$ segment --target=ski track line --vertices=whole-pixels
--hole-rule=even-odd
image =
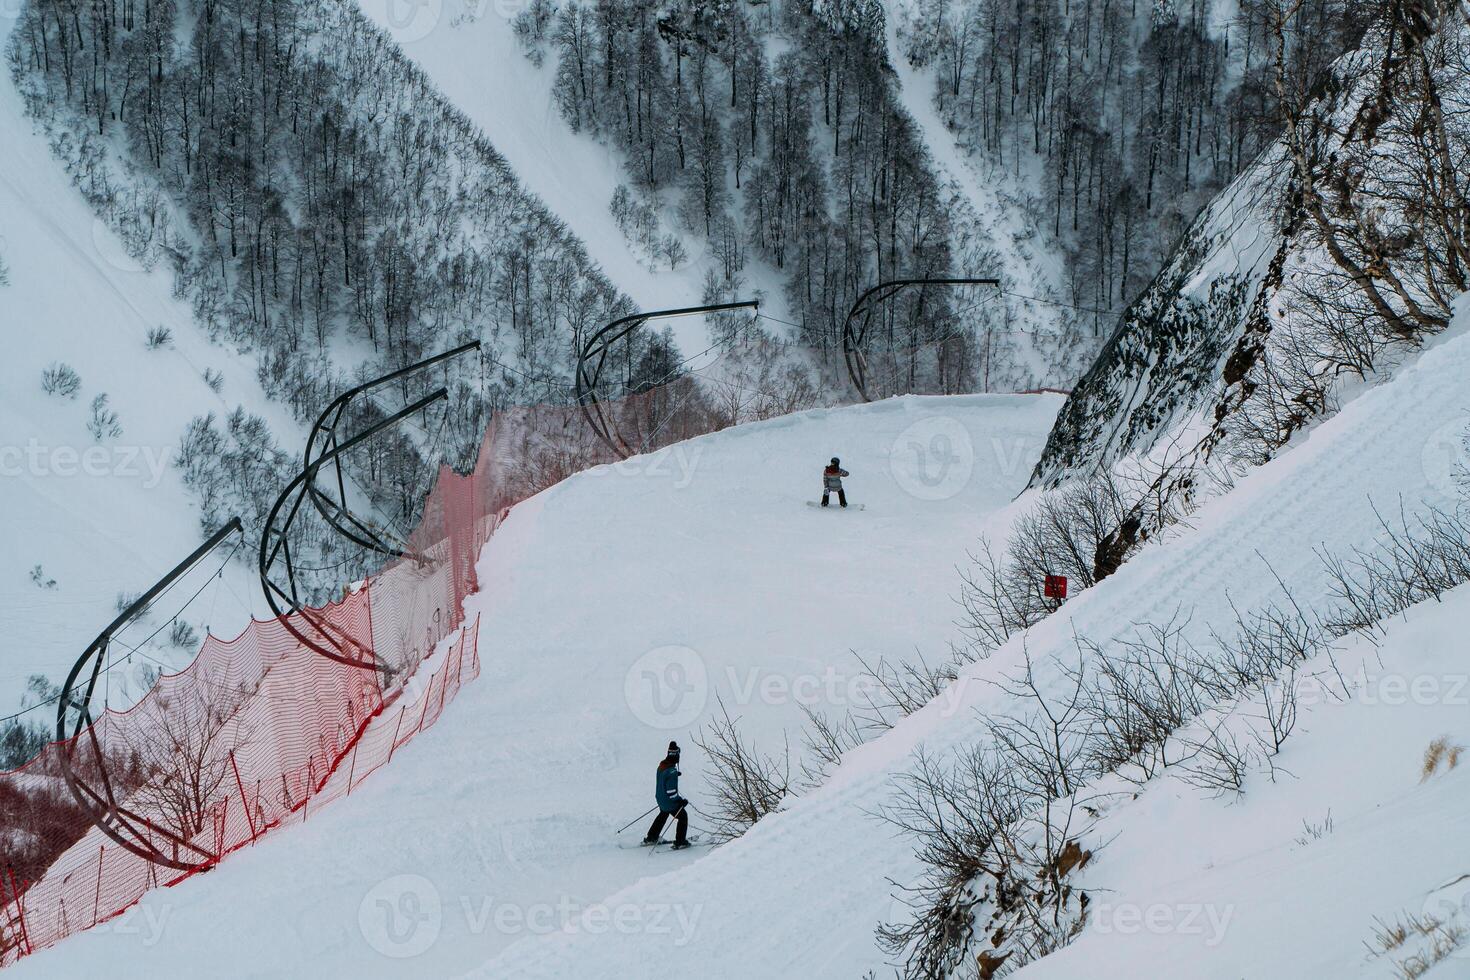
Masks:
[[[665,970],[698,970],[705,975],[747,975],[774,967],[822,976],[841,976],[882,963],[871,936],[879,918],[895,917],[886,877],[906,884],[918,869],[908,841],[870,815],[891,793],[891,777],[921,742],[931,752],[947,751],[981,737],[981,722],[970,709],[1001,708],[1005,702],[986,685],[967,685],[961,709],[948,718],[937,700],[882,737],[850,752],[828,783],[763,821],[741,838],[682,869],[632,885],[606,900],[608,906],[695,902],[702,914],[692,939],[682,944],[661,936],[566,934],[520,940],[473,976],[627,976],[656,953]],[[1053,616],[1024,637],[1043,685],[1061,683],[1045,662],[1052,655],[1075,661],[1072,632],[1098,640],[1127,632],[1126,623],[1164,621],[1196,610],[1187,632],[1195,640],[1207,640],[1208,626],[1229,628],[1229,598],[1246,612],[1283,600],[1272,569],[1307,606],[1325,601],[1328,580],[1315,550],[1322,543],[1336,550],[1371,541],[1377,532],[1373,504],[1387,516],[1401,495],[1410,514],[1436,499],[1423,474],[1425,435],[1464,416],[1464,378],[1470,375],[1470,336],[1458,336],[1428,350],[1393,381],[1365,392],[1283,456],[1250,474],[1227,496],[1210,501],[1192,517],[1193,529],[1147,548],[1106,582],[1075,597],[1066,616]],[[966,675],[969,680],[1000,677],[1021,663],[1018,637]],[[751,904],[760,895],[781,905],[780,915],[751,920]],[[1390,487],[1371,503],[1362,485]],[[821,889],[792,887],[820,879]]]

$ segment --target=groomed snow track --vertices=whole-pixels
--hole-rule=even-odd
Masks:
[[[622,850],[611,832],[648,807],[652,767],[670,736],[686,744],[686,793],[700,799],[702,761],[690,737],[723,699],[765,740],[796,729],[804,683],[842,686],[860,675],[854,654],[906,652],[918,630],[953,618],[951,571],[988,519],[1023,487],[1061,398],[1049,394],[898,399],[865,408],[815,411],[717,433],[577,475],[513,507],[481,555],[464,616],[479,623],[481,682],[466,686],[435,727],[407,744],[393,737],[396,705],[370,726],[362,744],[397,744],[392,760],[364,781],[344,759],[330,805],[307,807],[308,818],[236,852],[206,874],[148,894],[125,914],[19,962],[16,976],[143,965],[170,975],[207,967],[213,975],[374,975],[459,973],[524,937],[571,918],[637,878],[698,857]],[[693,714],[665,713],[638,690],[652,656],[671,649],[695,657],[707,681]],[[823,463],[836,453],[852,471],[848,493],[869,505],[862,513],[811,510]],[[435,933],[415,933],[400,915],[438,903]],[[482,456],[504,463],[514,439]],[[508,924],[495,917],[504,909],[527,918]],[[410,684],[408,702],[425,705],[425,695]],[[403,935],[426,937],[423,949],[399,941]]]
[[[1192,616],[1186,633],[1204,646],[1211,625],[1225,630],[1235,620],[1231,604],[1248,611],[1284,600],[1277,577],[1307,606],[1326,604],[1331,588],[1318,548],[1338,552],[1370,544],[1380,535],[1379,513],[1455,505],[1455,491],[1440,463],[1446,444],[1466,430],[1470,316],[1462,313],[1452,334],[1389,382],[1364,393],[1284,455],[1249,475],[1229,494],[1209,503],[1172,539],[1152,546],[1103,583],[1071,600],[1062,611],[973,668],[951,691],[883,736],[849,753],[828,783],[692,866],[636,884],[605,899],[609,908],[649,909],[676,904],[699,916],[693,933],[578,929],[527,939],[484,964],[477,977],[646,976],[651,962],[665,975],[851,977],[886,972],[873,938],[876,925],[906,912],[889,882],[912,883],[920,873],[910,842],[872,815],[891,796],[892,780],[919,746],[937,754],[983,737],[981,714],[1006,710],[1004,696],[990,681],[1014,674],[1027,650],[1043,684],[1060,690],[1055,660],[1076,663],[1075,635],[1102,642],[1129,632],[1131,623],[1167,623],[1182,611]],[[1266,906],[1251,910],[1257,929],[1275,942],[1237,951],[1236,961],[1208,960],[1204,949],[1195,950],[1201,969],[1214,976],[1274,975],[1274,949],[1292,947],[1292,919]],[[1306,956],[1307,975],[1333,976],[1344,960],[1361,965],[1360,939],[1372,922],[1353,923],[1353,941]],[[1177,950],[1165,946],[1160,959],[1147,963],[1152,975],[1171,975]],[[1423,870],[1426,886],[1446,869],[1433,864]],[[1384,896],[1384,900],[1418,905],[1419,895]]]

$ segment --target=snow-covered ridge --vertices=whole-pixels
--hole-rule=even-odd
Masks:
[[[1224,363],[1247,329],[1249,317],[1263,313],[1269,303],[1268,277],[1279,288],[1281,269],[1290,247],[1277,228],[1277,211],[1284,186],[1279,152],[1273,152],[1243,174],[1198,217],[1163,270],[1125,314],[1089,371],[1077,382],[1037,469],[1037,481],[1048,484],[1133,453],[1145,453],[1173,426],[1183,424],[1221,390]]]
[[[853,976],[884,965],[872,933],[879,922],[905,914],[889,883],[909,884],[920,871],[909,842],[871,815],[895,792],[891,777],[907,768],[917,747],[941,756],[983,737],[983,715],[1006,711],[1006,697],[990,682],[1016,673],[1027,653],[1052,691],[1066,683],[1057,665],[1075,661],[1077,635],[1102,643],[1128,632],[1133,623],[1162,623],[1186,613],[1190,637],[1201,643],[1233,621],[1234,608],[1256,609],[1281,600],[1277,575],[1308,608],[1325,603],[1331,587],[1318,550],[1371,545],[1379,530],[1375,502],[1402,499],[1409,512],[1453,503],[1457,491],[1426,463],[1436,449],[1432,434],[1463,423],[1463,378],[1470,367],[1470,337],[1458,335],[1426,353],[1395,380],[1365,393],[1292,450],[1244,478],[1233,491],[1204,505],[1187,531],[1149,548],[1111,577],[973,668],[953,692],[900,723],[892,732],[849,753],[828,783],[688,869],[632,886],[606,901],[613,907],[675,901],[703,910],[694,937],[583,935],[570,931],[524,941],[486,964],[480,976],[634,975],[651,956],[669,970],[709,971],[711,964],[740,964],[739,969],[766,975]],[[1191,950],[1192,960],[1223,976],[1269,972],[1273,949],[1290,948],[1312,965],[1308,975],[1344,975],[1372,969],[1355,945],[1307,935],[1312,928],[1338,929],[1336,919],[1279,914],[1270,897],[1257,890],[1235,912],[1260,942]],[[1353,936],[1368,936],[1373,917],[1426,901],[1451,875],[1439,847],[1404,850],[1391,893],[1338,896],[1360,919]],[[1218,854],[1202,849],[1178,856],[1192,863],[1170,870],[1175,879],[1259,847],[1251,835],[1286,844],[1302,834],[1301,822],[1322,814],[1295,812],[1299,796],[1262,810],[1262,822],[1220,844]],[[1406,758],[1365,794],[1433,793],[1436,815],[1464,805],[1465,777],[1455,774],[1423,791],[1412,789],[1417,759]],[[1120,880],[1152,881],[1150,868],[1128,863],[1126,852],[1112,868],[1105,847],[1086,879],[1096,889]],[[1392,739],[1400,756],[1432,725],[1448,725],[1450,736],[1465,740],[1464,718],[1442,712],[1411,723]],[[1150,974],[1168,970],[1180,939],[1135,952]],[[1440,654],[1384,666],[1412,674],[1445,664]],[[1394,807],[1404,822],[1384,834],[1413,834],[1415,806]],[[808,882],[797,899],[763,904],[759,896],[789,895],[792,881]],[[1309,758],[1324,750],[1352,760],[1353,744],[1303,749]],[[1347,821],[1379,821],[1356,804],[1343,809]],[[1270,796],[1270,781],[1256,773],[1249,792]],[[1324,895],[1336,878],[1302,885]]]
[[[1460,169],[1470,146],[1470,130],[1461,121],[1470,102],[1470,76],[1463,68],[1470,32],[1458,8],[1446,8],[1412,29],[1393,7],[1380,9],[1359,47],[1329,65],[1282,136],[1198,216],[1150,287],[1126,310],[1116,331],[1063,410],[1033,482],[1046,485],[1164,447],[1182,472],[1217,465],[1223,482],[1277,453],[1364,388],[1380,382],[1447,327],[1464,280],[1456,262],[1445,267],[1438,256],[1464,248],[1452,235],[1445,241],[1434,221],[1415,224],[1417,214],[1440,208],[1428,173]],[[1462,195],[1449,206],[1451,227],[1463,221]],[[1431,80],[1425,87],[1407,77],[1408,65]],[[1421,138],[1425,117],[1434,120],[1432,137]]]

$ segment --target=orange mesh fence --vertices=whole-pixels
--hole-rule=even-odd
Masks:
[[[514,408],[492,418],[471,474],[441,469],[403,556],[326,608],[309,612],[390,667],[389,676],[329,660],[296,641],[283,620],[255,621],[233,641],[208,637],[195,661],[180,673],[162,678],[141,702],[124,712],[107,711],[71,743],[53,743],[20,770],[0,773],[0,967],[125,911],[149,889],[181,881],[279,827],[303,820],[391,760],[398,747],[438,721],[463,684],[479,675],[478,622],[465,623],[464,599],[479,588],[474,563],[511,505],[581,470],[620,458],[593,434],[576,406]],[[735,358],[701,391],[687,377],[599,407],[622,443],[650,450],[743,421],[806,407],[799,377]],[[142,832],[142,842],[95,826],[66,783],[64,757],[82,782],[101,788]]]
[[[373,653],[393,671],[385,688],[382,674],[327,659],[298,642],[282,620],[255,621],[233,641],[210,637],[187,669],[161,678],[143,699],[125,711],[106,711],[71,742],[54,742],[22,769],[0,773],[0,967],[121,913],[153,888],[174,884],[212,865],[267,833],[308,817],[390,761],[398,747],[437,722],[462,685],[479,674],[478,621],[465,623],[464,599],[476,590],[475,560],[512,504],[583,468],[618,458],[590,434],[575,406],[517,408],[492,419],[473,472],[463,475],[441,469],[403,556],[333,604],[308,614]],[[112,800],[142,832],[142,841],[95,826],[66,783],[64,755],[78,779]],[[615,409],[629,421],[652,419],[661,391],[628,398]]]
[[[338,602],[309,615],[376,653],[396,670],[386,690],[378,673],[329,660],[299,643],[282,620],[255,621],[236,639],[209,637],[188,669],[161,678],[142,700],[125,711],[107,710],[72,741],[53,743],[22,769],[0,774],[0,966],[118,914],[135,904],[147,890],[188,878],[274,829],[302,820],[388,762],[399,746],[436,722],[464,683],[478,675],[477,623],[464,624],[463,601],[475,588],[474,561],[510,501],[494,488],[493,426],[475,472],[464,476],[443,469],[410,542],[413,556],[393,563]],[[67,753],[78,779],[117,803],[144,840],[95,827],[66,784],[63,759]],[[154,848],[166,861],[145,856]]]
[[[183,672],[162,677],[143,699],[124,712],[108,710],[71,743],[53,743],[24,769],[0,776],[0,784],[26,780],[40,817],[51,806],[65,823],[32,825],[33,845],[44,844],[43,835],[73,840],[31,885],[23,848],[14,847],[4,870],[8,901],[3,914],[6,961],[105,919],[135,902],[147,888],[177,880],[183,873],[143,857],[88,821],[65,784],[62,754],[70,753],[79,780],[103,790],[137,816],[149,844],[177,863],[202,869],[298,810],[384,701],[373,674],[327,660],[303,648],[279,621],[255,621],[234,641],[208,637],[195,661]],[[370,598],[364,588],[318,614],[356,636],[369,629]],[[107,760],[105,775],[97,757]]]

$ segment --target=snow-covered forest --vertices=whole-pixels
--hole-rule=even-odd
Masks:
[[[666,205],[684,230],[707,240],[717,262],[707,288],[712,295],[737,294],[745,283],[748,258],[757,257],[777,269],[804,344],[826,354],[840,351],[842,320],[863,288],[889,278],[956,275],[959,261],[922,141],[896,100],[882,39],[883,11],[876,2],[816,9],[804,4],[754,6],[739,2],[668,4],[649,2],[584,4],[539,0],[518,16],[517,25],[532,58],[555,57],[557,106],[573,130],[589,132],[622,150],[628,189],[610,204],[635,243],[665,250],[642,231]],[[895,349],[937,348],[928,376],[906,378],[905,387],[952,392],[975,387],[977,359],[972,332],[954,330],[952,298],[920,292],[892,304],[885,342]]]
[[[652,253],[681,248],[677,235],[658,236],[658,213],[671,212],[686,231],[706,239],[719,260],[711,291],[737,292],[748,252],[780,269],[807,342],[834,349],[846,309],[867,284],[900,275],[975,275],[995,269],[997,243],[965,239],[945,203],[925,143],[900,101],[884,41],[886,17],[895,16],[902,58],[935,72],[931,99],[969,153],[1029,191],[1022,227],[1064,259],[1064,294],[1048,307],[1069,331],[1029,341],[1038,346],[1072,344],[1096,351],[1113,317],[1139,296],[1202,207],[1264,151],[1280,128],[1269,5],[1244,2],[1233,14],[1206,3],[1089,2],[1010,5],[992,2],[876,3],[748,4],[578,4],[538,0],[516,17],[517,31],[533,60],[555,59],[557,105],[573,129],[593,133],[621,149],[630,189],[611,204],[631,239]],[[950,296],[922,292],[897,298],[886,311],[888,344],[908,350],[941,340],[933,378],[905,380],[945,392],[971,385],[991,354],[975,324],[996,313]],[[1358,3],[1318,0],[1298,11],[1287,56],[1295,73],[1311,78],[1359,39],[1372,12]],[[994,373],[1004,378],[1019,366],[1005,363]]]
[[[429,449],[460,467],[471,463],[490,411],[509,404],[564,399],[575,338],[631,308],[556,217],[525,192],[496,152],[351,3],[150,2],[28,3],[7,47],[13,78],[74,181],[140,260],[172,270],[177,292],[192,304],[198,323],[220,342],[253,354],[262,387],[307,422],[350,380],[372,377],[472,338],[487,343],[484,359],[454,366],[452,426],[434,448],[403,439],[384,441],[365,481],[392,511],[411,523],[434,460],[419,459]],[[228,512],[246,512],[257,526],[272,497],[264,489],[287,471],[272,434],[259,417],[195,418],[182,440],[183,465],[201,494],[206,528]],[[235,466],[219,454],[225,445],[249,466]],[[640,332],[629,343],[657,346]]]
[[[1034,173],[1043,200],[1035,218],[1064,243],[1070,300],[1102,310],[1120,310],[1138,296],[1201,209],[1270,144],[1279,132],[1280,108],[1274,84],[1276,49],[1271,27],[1276,4],[1252,0],[1230,5],[1194,0],[1075,0],[1067,3],[1009,4],[987,0],[917,0],[905,5],[902,33],[908,58],[936,66],[935,100],[949,122],[975,150],[1005,168]],[[1373,15],[1373,6],[1344,0],[1309,0],[1294,13],[1289,55],[1292,71],[1313,79],[1341,53],[1355,46]]]

